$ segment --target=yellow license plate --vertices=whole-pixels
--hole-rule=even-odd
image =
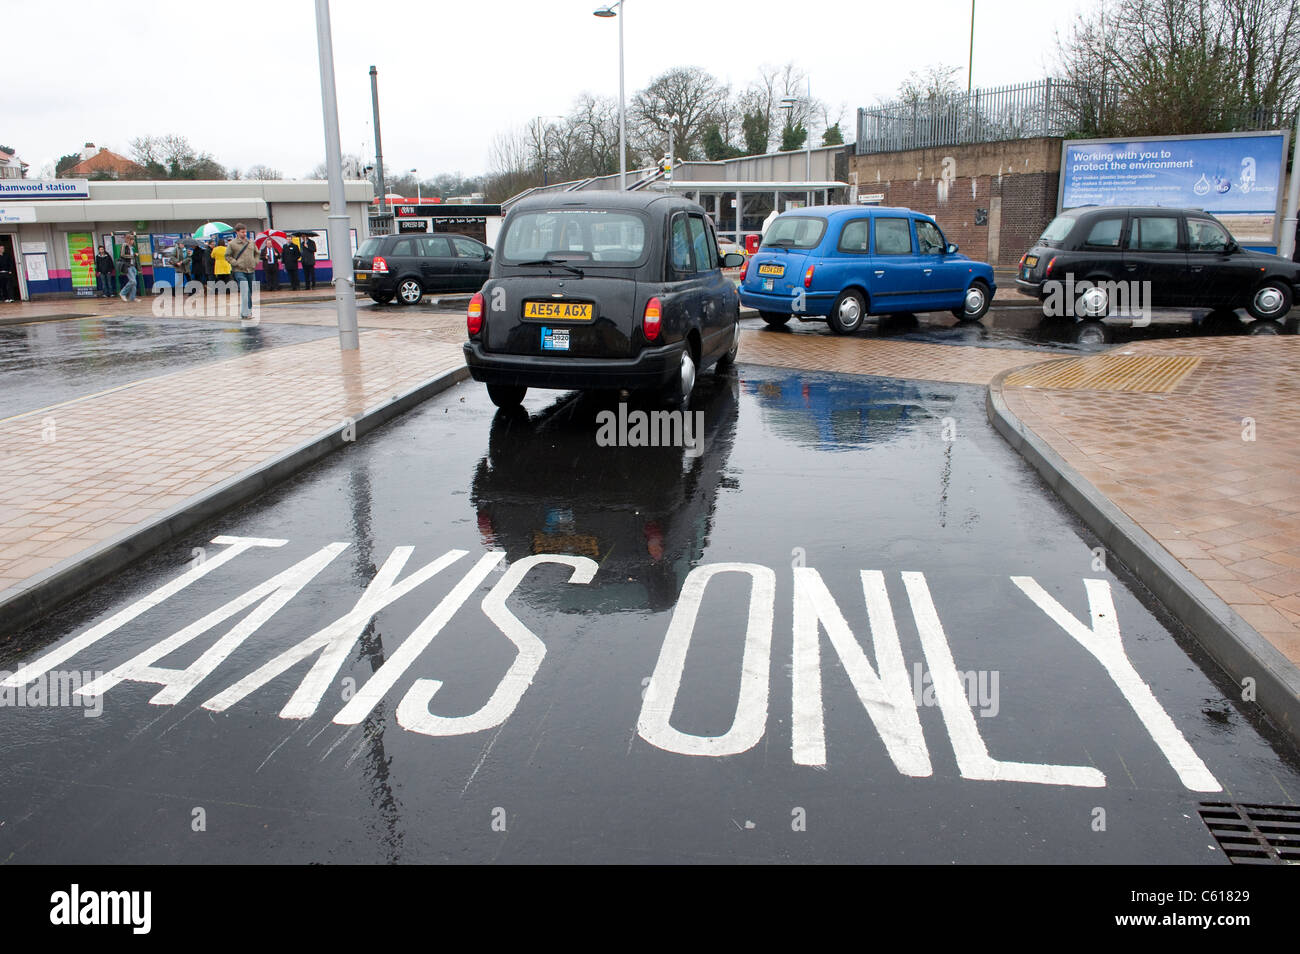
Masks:
[[[580,320],[587,321],[593,319],[593,305],[589,303],[554,301],[526,301],[524,305],[524,317],[530,319],[565,320]]]
[[[1025,257],[1025,265],[1028,267],[1032,267],[1036,266],[1039,260],[1038,256],[1030,255]]]
[[[758,275],[781,277],[784,273],[784,266],[777,264],[764,264],[759,266]]]

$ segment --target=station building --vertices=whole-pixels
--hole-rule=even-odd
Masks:
[[[316,281],[327,282],[332,278],[331,256],[326,229],[329,204],[328,183],[323,180],[138,180],[36,179],[0,177],[0,244],[10,248],[16,262],[22,300],[53,294],[92,296],[95,289],[94,256],[101,243],[114,253],[128,231],[136,233],[146,288],[171,276],[159,256],[156,276],[154,257],[207,222],[243,223],[254,233],[268,228],[313,231],[317,249]],[[374,191],[371,181],[359,180],[344,184],[352,246],[343,253],[346,259],[369,234],[369,209]]]

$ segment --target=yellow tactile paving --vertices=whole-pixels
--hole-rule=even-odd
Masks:
[[[1166,393],[1176,388],[1201,361],[1202,357],[1191,355],[1156,355],[1133,353],[1131,348],[1087,357],[1061,360],[1042,364],[1016,372],[1005,379],[1005,386],[1108,391]]]
[[[1300,336],[1165,340],[1122,347],[1141,355],[1201,359],[1174,392],[1118,392],[1008,387],[1004,391],[1007,407],[1288,657],[1300,665]]]
[[[461,350],[423,332],[363,331],[361,352],[341,353],[335,338],[273,349],[155,379],[0,422],[0,592],[20,582],[344,421],[439,373],[462,365]]]

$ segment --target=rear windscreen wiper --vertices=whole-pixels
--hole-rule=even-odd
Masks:
[[[567,262],[550,258],[540,259],[514,263],[521,267],[536,266],[557,266],[566,269],[580,277],[584,276],[584,271],[580,268]]]

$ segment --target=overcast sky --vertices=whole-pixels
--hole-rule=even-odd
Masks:
[[[265,163],[292,177],[303,177],[325,157],[313,4],[310,0],[144,3],[61,0],[52,29],[11,35],[4,50],[7,83],[0,87],[0,140],[31,165],[30,175],[89,141],[128,155],[130,139],[145,134],[179,133],[229,168]],[[423,179],[444,172],[486,172],[493,135],[540,115],[563,114],[581,92],[617,96],[617,21],[591,15],[604,0],[333,0],[331,8],[343,151],[374,155],[368,67],[379,69],[381,116],[386,172],[418,168]],[[958,65],[965,83],[971,0],[781,0],[654,0],[628,0],[625,44],[627,97],[669,67],[698,65],[739,89],[755,76],[758,65],[793,61],[810,73],[812,95],[844,110],[845,138],[852,139],[856,108],[890,96],[909,71],[935,63]],[[1022,0],[977,0],[973,73],[976,87],[1038,79],[1049,69],[1056,31],[1065,31],[1091,0],[1033,3]],[[13,27],[38,15],[29,5],[7,19]]]

